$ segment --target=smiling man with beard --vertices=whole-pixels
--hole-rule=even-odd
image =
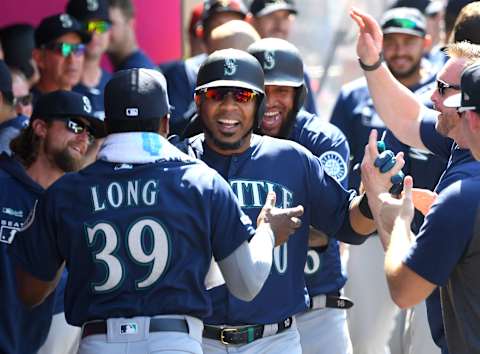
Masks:
[[[66,173],[80,169],[83,165],[83,160],[89,146],[95,137],[101,135],[103,130],[103,122],[93,116],[90,102],[86,96],[66,91],[55,91],[40,97],[35,107],[30,123],[10,144],[13,156],[5,154],[0,155],[0,266],[2,273],[0,280],[0,297],[4,304],[4,310],[0,311],[0,353],[37,353],[40,347],[46,340],[51,323],[55,330],[54,334],[59,340],[59,346],[43,351],[50,353],[70,353],[73,335],[60,325],[64,321],[63,307],[53,318],[55,294],[50,295],[44,304],[31,311],[22,305],[16,294],[14,263],[7,252],[15,238],[16,233],[24,224],[29,213],[39,196],[55,181]]]

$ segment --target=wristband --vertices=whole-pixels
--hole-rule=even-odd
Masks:
[[[363,216],[369,219],[373,220],[373,216],[370,208],[368,203],[368,199],[366,193],[364,193],[361,197],[361,199],[358,205],[359,209],[359,210]]]
[[[361,68],[365,71],[372,71],[377,69],[382,63],[384,59],[383,53],[381,52],[380,51],[378,61],[371,65],[367,65],[362,62],[360,58],[358,58],[358,61]]]

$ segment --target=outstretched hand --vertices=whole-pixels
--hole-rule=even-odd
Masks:
[[[299,219],[303,214],[304,210],[302,205],[291,208],[275,208],[276,196],[275,192],[270,191],[268,194],[264,205],[257,219],[257,227],[264,223],[268,223],[275,235],[275,246],[280,245],[288,240],[289,236],[295,232],[301,225],[301,220]]]
[[[359,29],[359,31],[356,48],[358,56],[362,62],[367,65],[372,65],[377,62],[383,47],[383,33],[377,21],[370,15],[355,8],[352,8],[349,13],[351,18],[355,21]]]

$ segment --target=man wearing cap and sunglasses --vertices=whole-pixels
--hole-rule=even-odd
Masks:
[[[205,286],[216,282],[213,276],[205,278],[214,256],[230,290],[239,298],[249,302],[259,292],[271,269],[273,247],[286,241],[296,228],[300,227],[301,206],[284,210],[275,209],[275,196],[271,193],[257,221],[257,230],[253,229],[250,219],[241,211],[236,197],[221,176],[203,163],[184,154],[167,141],[169,107],[164,78],[158,71],[147,69],[131,69],[115,73],[105,89],[106,126],[107,136],[96,162],[78,173],[71,173],[52,185],[40,199],[28,222],[15,238],[12,255],[19,263],[17,274],[20,296],[30,307],[40,304],[55,287],[64,262],[69,270],[69,280],[66,295],[66,314],[68,322],[83,329],[79,354],[116,353],[201,353],[202,318],[209,315],[211,308]]]
[[[373,230],[373,224],[359,209],[358,204],[361,199],[346,191],[331,177],[324,172],[319,159],[315,158],[308,150],[293,142],[252,134],[253,130],[260,126],[265,108],[264,75],[261,65],[255,57],[240,50],[226,49],[213,52],[202,65],[198,73],[195,99],[204,133],[189,139],[189,147],[196,156],[218,171],[226,179],[237,196],[244,212],[255,219],[269,190],[277,193],[277,206],[286,208],[298,203],[306,206],[302,226],[286,244],[276,248],[274,254],[274,265],[265,285],[257,297],[251,302],[247,303],[228,294],[224,285],[209,290],[213,305],[213,315],[205,319],[204,346],[205,353],[226,353],[232,349],[239,353],[301,353],[299,337],[295,322],[294,315],[307,309],[309,301],[304,282],[304,270],[307,252],[309,224],[325,232],[328,236],[342,235],[342,240],[351,243],[362,243]],[[398,171],[402,160],[395,167]],[[391,183],[386,180],[385,186]]]
[[[450,58],[438,74],[437,88],[431,96],[436,111],[426,109],[418,99],[396,81],[385,66],[379,64],[375,69],[365,72],[370,92],[375,103],[376,108],[387,125],[402,142],[411,146],[429,150],[439,156],[449,160],[447,167],[435,189],[436,193],[440,192],[455,181],[480,174],[480,164],[474,160],[468,149],[462,132],[460,128],[460,118],[455,109],[444,106],[445,99],[458,92],[458,87],[462,70],[471,63],[480,59],[480,47],[466,42],[450,44],[447,48],[447,53]],[[376,61],[382,48],[380,27],[372,17],[365,13],[356,10],[351,13],[352,18],[356,21],[360,29],[359,41],[357,47],[357,53],[364,64],[371,65]],[[436,344],[441,347],[443,353],[449,353],[446,344],[442,319],[439,294],[437,290],[426,300],[429,324],[432,336]],[[429,202],[426,209],[431,206]]]
[[[426,298],[438,287],[440,291],[447,347],[450,353],[480,353],[480,344],[478,340],[480,329],[480,282],[478,276],[478,271],[480,264],[480,236],[479,232],[480,198],[480,175],[465,178],[455,182],[442,191],[432,206],[418,235],[413,235],[409,227],[413,214],[414,205],[412,199],[412,180],[408,177],[405,182],[405,196],[400,200],[394,200],[385,195],[380,195],[378,202],[371,204],[386,251],[385,271],[392,297],[400,307],[409,307]],[[464,70],[461,77],[461,94],[452,95],[444,101],[444,106],[457,109],[460,117],[460,124],[466,145],[471,151],[476,160],[480,160],[480,64],[473,64]],[[364,170],[371,177],[376,169]]]
[[[348,296],[355,298],[356,306],[348,312],[350,331],[354,352],[374,354],[386,352],[398,310],[390,298],[381,266],[385,257],[378,237],[371,237],[362,248],[352,248],[349,252],[348,267],[349,281],[346,285],[345,292]],[[383,15],[381,21],[383,57],[392,74],[407,88],[418,95],[422,95],[430,89],[435,78],[434,73],[430,71],[431,65],[423,57],[430,44],[430,38],[426,33],[426,19],[418,9],[403,7],[387,10]],[[350,182],[351,188],[359,188],[360,178],[360,171],[357,167],[363,156],[370,132],[374,127],[381,135],[385,130],[385,126],[376,110],[364,78],[360,78],[344,86],[339,95],[331,116],[331,122],[340,128],[346,135],[350,145],[352,156]],[[386,146],[396,152],[403,151],[406,160],[404,172],[414,176],[419,188],[433,189],[445,168],[446,160],[436,157],[427,150],[414,149],[399,142],[391,132],[387,132],[384,139]],[[422,222],[422,216],[418,213],[412,227],[418,229]],[[366,335],[373,328],[376,336]],[[364,325],[365,321],[371,323],[368,328]],[[372,296],[379,300],[372,302]],[[430,100],[425,96],[425,102]]]
[[[40,72],[40,81],[31,89],[34,96],[34,103],[39,95],[58,90],[71,90],[75,85],[79,83],[83,70],[83,66],[85,49],[85,45],[90,41],[91,37],[84,29],[82,25],[74,18],[66,13],[62,13],[44,18],[35,31],[35,41],[36,47],[33,52],[33,57],[36,62]]]
[[[0,60],[0,152],[5,152],[9,155],[11,153],[10,146],[10,142],[28,123],[28,118],[24,115],[17,115],[16,109],[17,103],[13,90],[13,81],[9,69],[3,60]],[[28,85],[27,87],[27,93],[28,91]]]
[[[71,0],[67,3],[66,12],[81,22],[85,29],[91,36],[91,41],[86,45],[84,65],[80,82],[72,89],[90,98],[93,108],[94,114],[101,118],[104,118],[104,110],[103,95],[106,84],[111,77],[111,74],[101,68],[101,62],[102,56],[107,50],[109,43],[111,23],[109,17],[108,0]]]
[[[0,261],[2,272],[0,290],[4,310],[0,316],[0,353],[37,353],[47,337],[52,319],[55,293],[48,297],[44,304],[32,310],[27,310],[21,303],[15,290],[16,288],[14,262],[8,253],[17,232],[24,224],[29,213],[36,201],[52,183],[68,172],[74,171],[82,167],[85,154],[93,136],[100,136],[103,131],[103,123],[93,116],[87,104],[88,98],[73,92],[63,91],[54,91],[39,98],[29,124],[11,143],[12,157],[5,154],[0,155]],[[62,345],[48,353],[69,353],[77,348],[70,348],[69,337],[57,327],[56,335],[62,337],[58,342]],[[32,289],[33,283],[26,284]]]

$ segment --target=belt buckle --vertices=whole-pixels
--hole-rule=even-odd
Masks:
[[[232,333],[237,332],[237,329],[233,328],[222,328],[220,334],[220,342],[225,345],[228,345],[233,344],[225,341],[225,333]]]

